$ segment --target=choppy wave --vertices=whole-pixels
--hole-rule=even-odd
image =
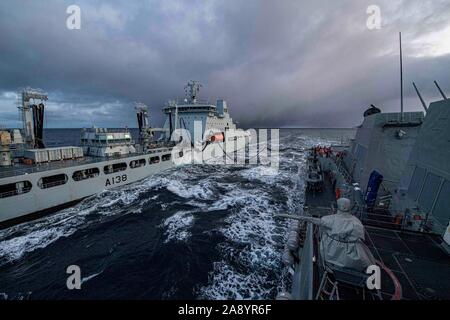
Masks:
[[[187,240],[190,234],[188,229],[192,224],[194,220],[194,216],[192,215],[190,211],[180,211],[166,219],[164,221],[162,225],[166,229],[165,231],[166,237],[165,242],[174,241],[172,240],[182,241]]]

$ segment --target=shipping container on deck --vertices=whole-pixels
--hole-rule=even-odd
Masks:
[[[62,159],[61,153],[61,149],[59,148],[47,148],[42,150],[47,150],[48,154],[48,160],[51,161],[58,161]]]
[[[62,147],[61,149],[61,153],[62,159],[73,159],[73,147]]]
[[[49,161],[47,149],[30,149],[24,151],[24,157],[28,159],[30,159],[35,163],[42,163],[47,162]]]

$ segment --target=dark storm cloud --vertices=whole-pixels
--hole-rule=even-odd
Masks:
[[[168,98],[182,96],[184,83],[190,79],[199,80],[205,85],[201,94],[203,98],[222,97],[228,100],[233,117],[243,126],[353,126],[358,124],[365,107],[373,102],[389,112],[399,107],[398,30],[403,31],[405,63],[405,92],[407,109],[419,109],[419,104],[410,85],[415,80],[429,101],[439,98],[431,84],[436,78],[450,94],[450,75],[448,71],[450,60],[450,3],[446,1],[360,1],[235,0],[209,1],[205,0],[185,1],[160,1],[77,1],[82,13],[81,30],[67,30],[66,25],[66,9],[73,1],[1,1],[0,6],[0,106],[0,124],[18,125],[11,92],[22,86],[41,87],[50,93],[46,124],[53,127],[102,126],[134,126],[133,101],[143,101],[150,106],[153,125],[159,125],[161,120],[160,108]],[[366,8],[373,3],[381,8],[382,26],[380,30],[368,30]]]

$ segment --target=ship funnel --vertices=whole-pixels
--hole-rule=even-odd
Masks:
[[[425,112],[427,112],[427,108],[426,104],[415,83],[414,82],[412,83],[415,90],[421,102],[423,107],[425,110]]]
[[[447,100],[447,98],[443,91],[441,89],[437,82],[438,81],[434,81],[434,83],[442,96],[444,99],[445,100]]]

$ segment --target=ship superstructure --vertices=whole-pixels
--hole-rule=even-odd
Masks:
[[[206,101],[202,101],[198,99],[198,95],[201,85],[196,81],[190,81],[185,87],[186,98],[183,101],[173,100],[168,101],[167,105],[163,108],[163,112],[167,115],[164,127],[166,130],[166,137],[170,135],[175,129],[184,129],[188,131],[191,138],[191,142],[201,140],[206,140],[216,134],[221,134],[224,136],[225,131],[231,131],[237,129],[228,111],[227,102],[222,99],[218,99],[214,105]]]
[[[89,196],[107,189],[134,182],[172,167],[181,159],[188,156],[181,150],[175,149],[176,141],[171,141],[171,135],[176,128],[180,128],[176,123],[190,124],[192,120],[201,118],[204,126],[203,131],[216,127],[220,128],[224,137],[226,130],[237,128],[229,115],[225,103],[221,104],[223,110],[216,113],[216,106],[197,103],[196,96],[200,84],[191,81],[187,87],[191,89],[186,99],[189,103],[172,107],[165,106],[163,110],[167,116],[164,128],[153,128],[148,124],[148,107],[141,103],[135,104],[139,131],[139,142],[134,142],[128,129],[114,129],[98,128],[82,129],[80,146],[70,146],[46,148],[43,139],[44,110],[48,95],[41,90],[26,88],[19,93],[20,98],[19,109],[21,111],[23,126],[22,130],[14,129],[0,131],[1,152],[0,173],[0,226],[9,225],[45,214],[73,204]],[[213,143],[223,145],[224,139],[208,139],[208,144]],[[207,145],[202,136],[198,141],[194,140],[192,144]],[[160,138],[154,138],[159,131]],[[202,157],[211,156],[207,154]]]
[[[425,112],[403,112],[403,102],[400,113],[385,113],[373,106],[364,112],[364,120],[349,145],[317,146],[308,151],[306,178],[305,204],[299,212],[289,215],[281,214],[280,217],[291,219],[283,259],[285,266],[292,274],[292,288],[280,293],[279,299],[333,300],[360,299],[376,300],[423,299],[450,299],[450,101],[435,81],[443,99],[427,106],[414,83]]]

